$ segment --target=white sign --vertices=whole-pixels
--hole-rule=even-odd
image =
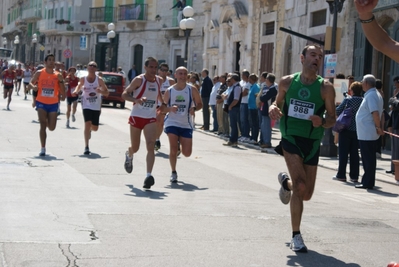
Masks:
[[[338,79],[334,78],[334,84],[333,84],[336,94],[335,102],[337,103],[341,103],[342,102],[344,98],[344,94],[348,92],[349,82],[349,80],[347,79]]]
[[[80,35],[80,50],[87,50],[87,37],[86,35],[82,35],[81,37]]]
[[[327,54],[329,55],[325,55],[324,62],[324,78],[334,78],[336,74],[337,58],[337,54]]]
[[[98,43],[110,43],[110,39],[108,39],[107,35],[98,35]]]

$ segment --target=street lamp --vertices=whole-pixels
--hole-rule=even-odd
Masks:
[[[17,60],[19,59],[18,54],[19,43],[20,43],[19,37],[20,36],[16,35],[14,40],[14,44],[16,47],[16,52],[15,59]]]
[[[186,39],[185,48],[185,53],[184,58],[186,63],[186,67],[188,67],[188,40],[191,32],[195,25],[195,21],[192,17],[194,14],[194,9],[190,6],[186,6],[183,10],[183,15],[185,18],[180,21],[179,25],[180,29],[184,31]]]
[[[330,49],[331,54],[332,54],[336,53],[336,42],[337,24],[337,20],[338,12],[339,14],[342,10],[345,0],[327,0],[325,1],[329,4],[330,14],[333,14],[333,22],[331,44],[331,51]]]
[[[107,38],[110,40],[110,44],[108,50],[108,70],[111,71],[111,64],[113,55],[112,43],[113,38],[117,37],[116,36],[115,29],[115,25],[113,23],[109,23],[108,26],[108,30],[109,30],[107,34]]]
[[[7,38],[5,37],[3,37],[3,42],[2,40],[3,46],[5,49],[7,45]]]
[[[33,49],[32,53],[33,65],[35,65],[36,53],[35,54],[36,50],[37,39],[37,35],[35,32],[32,36]]]

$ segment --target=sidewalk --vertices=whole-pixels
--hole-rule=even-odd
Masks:
[[[385,171],[391,169],[391,151],[382,151],[381,159],[377,159],[376,181],[397,185],[394,175],[390,174],[386,174]],[[320,156],[319,161],[319,167],[321,167],[337,171],[338,167],[338,157],[324,157]],[[267,149],[267,153],[261,153],[264,154],[277,154],[274,150],[274,148],[279,142],[281,138],[281,134],[277,122],[272,131],[272,144],[273,148]],[[195,130],[202,133],[222,139],[221,143],[228,140],[228,138],[219,136],[212,132],[208,131],[204,131],[197,128]],[[260,151],[260,147],[257,145],[239,142],[239,146],[243,146]],[[362,162],[360,162],[360,174],[359,181],[361,180],[361,176],[363,172]],[[196,121],[200,124],[202,121],[202,115],[201,118],[196,118]],[[349,169],[349,165],[348,163],[347,169]],[[327,178],[332,179],[332,176]]]

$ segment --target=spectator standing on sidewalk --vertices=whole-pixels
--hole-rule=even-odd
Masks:
[[[209,105],[210,106],[212,111],[213,127],[212,132],[217,133],[218,131],[219,126],[217,118],[217,100],[216,98],[218,90],[221,84],[219,80],[219,76],[215,76],[213,79],[213,83],[214,85],[211,92],[210,96]]]
[[[389,132],[394,134],[399,135],[399,80],[399,76],[398,76],[394,78],[394,82],[397,88],[394,93],[393,97],[391,98],[389,103],[392,108],[392,110],[390,118],[387,125],[388,129]],[[399,138],[397,137],[391,136],[391,160],[397,160],[399,159]],[[388,173],[395,174],[395,170],[393,162],[391,161],[391,170],[385,171]]]
[[[238,128],[240,112],[240,106],[242,95],[242,89],[239,83],[240,80],[238,75],[237,74],[233,74],[230,78],[231,80],[232,88],[227,98],[228,114],[229,112],[230,129],[231,129],[229,141],[222,145],[228,146],[237,147],[238,135]]]
[[[249,128],[249,119],[248,100],[248,96],[251,85],[248,80],[250,75],[249,71],[245,70],[241,73],[241,78],[240,85],[242,89],[242,97],[240,107],[240,126],[241,136],[238,141],[244,142],[248,142],[250,141]]]
[[[201,73],[203,80],[200,93],[201,93],[201,95],[203,106],[203,124],[202,129],[206,131],[208,131],[209,130],[210,122],[209,100],[213,85],[212,81],[209,77],[209,72],[207,69],[203,69]]]
[[[279,194],[281,201],[285,204],[290,203],[292,232],[291,249],[295,252],[307,252],[300,230],[301,221],[303,210],[303,202],[311,199],[315,185],[321,140],[324,134],[324,128],[332,127],[335,123],[335,91],[333,85],[317,74],[323,59],[323,50],[317,45],[306,45],[301,54],[302,71],[294,74],[283,77],[280,81],[278,94],[276,100],[269,108],[270,119],[280,119],[280,125],[282,138],[280,146],[275,149],[284,156],[291,178],[284,171],[277,176],[281,186]],[[327,111],[323,119],[325,110]]]
[[[362,93],[362,84],[359,82],[355,82],[350,85],[349,91],[351,96],[344,99],[342,103],[337,107],[336,112],[337,117],[347,108],[351,108],[353,116],[352,117],[351,123],[348,129],[345,129],[339,133],[339,160],[338,173],[332,178],[335,180],[346,182],[346,168],[348,161],[348,153],[350,157],[350,170],[349,174],[351,182],[358,182],[359,172],[359,155],[358,150],[359,146],[357,136],[355,115],[359,108],[362,102],[363,98],[361,95]]]
[[[251,85],[248,96],[248,102],[249,120],[249,124],[251,135],[251,137],[249,143],[253,144],[257,144],[257,142],[259,134],[259,122],[258,111],[256,103],[256,97],[259,93],[260,89],[258,83],[257,85],[258,77],[256,74],[251,74],[249,77],[249,84]]]
[[[362,84],[362,88],[365,93],[363,100],[356,115],[356,128],[362,160],[364,172],[362,179],[361,184],[355,185],[355,188],[368,189],[373,189],[375,185],[376,163],[376,153],[379,135],[383,135],[383,127],[381,120],[383,109],[383,99],[376,89],[375,84],[376,79],[373,75],[369,74],[363,77]]]
[[[223,93],[227,90],[226,78],[227,78],[226,74],[224,74],[219,77],[220,86],[217,92],[216,99],[217,114],[218,128],[218,135],[227,134],[228,136],[229,132],[229,129],[228,118],[223,109],[224,103],[223,96],[222,98]]]
[[[269,115],[269,107],[276,99],[278,91],[277,86],[275,83],[275,75],[272,73],[268,73],[265,82],[265,87],[260,98],[261,104],[262,102],[261,109],[262,119],[261,126],[261,130],[263,139],[262,141],[261,148],[263,149],[272,147],[271,138],[272,136],[271,119]]]

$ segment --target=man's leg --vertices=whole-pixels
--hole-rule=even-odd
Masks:
[[[224,133],[223,112],[224,114],[223,107],[223,103],[220,103],[216,105],[217,115],[218,129],[218,133]]]
[[[218,127],[217,112],[216,105],[211,105],[212,112],[213,124],[213,129],[211,130],[215,131],[213,132],[218,131]]]
[[[84,134],[85,148],[88,148],[89,146],[89,141],[91,137],[92,126],[92,122],[90,121],[85,121]]]
[[[69,122],[71,111],[71,107],[70,103],[67,103],[67,106],[66,117],[67,118],[66,127],[70,128],[69,127]]]
[[[155,123],[150,123],[145,126],[144,127],[143,132],[144,130],[144,136],[146,141],[147,153],[146,159],[147,165],[147,173],[151,173],[152,171],[155,160],[155,156],[154,149],[156,137],[156,123],[154,122]]]
[[[40,130],[39,132],[41,147],[44,148],[46,147],[46,130],[48,122],[47,119],[48,119],[47,117],[48,113],[43,109],[39,108],[41,109],[37,109],[40,126]]]
[[[364,172],[361,183],[364,186],[370,188],[374,187],[375,183],[376,161],[376,152],[377,140],[373,141],[366,141],[360,140],[359,143],[362,160]]]
[[[13,89],[9,89],[8,92],[8,97],[7,106],[8,108],[12,99],[12,95]]]
[[[202,97],[203,106],[202,111],[203,109],[203,124],[204,130],[209,130],[210,121],[209,104],[209,97]]]
[[[235,143],[237,143],[238,139],[238,130],[239,112],[239,108],[233,108],[233,109],[229,111],[230,125],[231,130],[230,137],[230,142],[234,144]]]
[[[175,171],[176,171],[177,155],[178,151],[178,146],[179,136],[176,135],[172,133],[168,133],[169,144],[170,144],[169,160],[172,172]]]

